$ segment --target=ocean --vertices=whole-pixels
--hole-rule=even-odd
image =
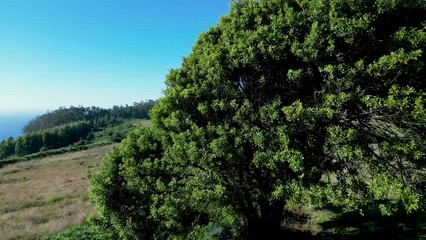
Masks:
[[[23,135],[23,129],[26,124],[32,119],[33,119],[38,115],[40,114],[36,113],[1,113],[0,111],[0,142],[10,137],[14,137],[15,138],[18,136]]]

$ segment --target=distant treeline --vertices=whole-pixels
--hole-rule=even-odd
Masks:
[[[26,134],[24,136],[20,136],[15,139],[11,138],[0,143],[0,160],[11,156],[21,156],[30,154],[45,150],[61,148],[75,143],[86,138],[91,131],[92,133],[93,127],[89,121],[79,121],[48,129],[43,131]]]
[[[0,159],[5,159],[14,156],[22,156],[35,153],[46,150],[62,148],[74,144],[84,144],[90,141],[95,141],[98,134],[95,133],[103,130],[108,127],[114,132],[110,132],[114,141],[121,140],[124,136],[123,132],[126,133],[132,127],[131,124],[121,124],[126,119],[136,118],[143,119],[149,119],[148,111],[155,105],[156,101],[151,100],[138,103],[134,103],[133,106],[115,106],[110,109],[104,109],[96,107],[80,107],[60,108],[37,117],[29,122],[24,129],[24,135],[20,136],[15,139],[11,137],[5,140],[0,143]],[[118,135],[121,139],[116,139]]]
[[[149,111],[157,101],[151,100],[147,101],[136,102],[131,106],[127,105],[123,106],[115,106],[109,109],[104,109],[97,107],[72,107],[68,108],[62,107],[56,110],[39,116],[29,122],[23,129],[25,134],[41,131],[54,127],[73,122],[82,121],[90,121],[96,126],[108,125],[108,123],[115,122],[125,119],[136,118],[145,119],[149,119]]]

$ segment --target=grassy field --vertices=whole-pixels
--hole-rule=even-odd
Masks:
[[[68,227],[81,225],[88,214],[93,211],[93,207],[87,202],[88,196],[87,187],[88,189],[87,171],[96,170],[101,158],[114,146],[110,145],[87,150],[48,157],[4,166],[0,171],[0,240],[11,239],[34,239],[38,237],[56,233]]]

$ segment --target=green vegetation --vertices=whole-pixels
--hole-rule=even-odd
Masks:
[[[98,237],[98,233],[99,233],[96,228],[97,227],[74,227],[65,230],[58,234],[57,235],[40,238],[38,239],[41,240],[64,240],[75,239],[73,240],[82,239],[80,240],[87,239],[93,239],[91,240],[100,239],[98,240],[102,239]]]
[[[89,138],[92,142],[97,143],[106,143],[119,142],[126,137],[129,131],[135,127],[141,125],[145,126],[150,124],[149,120],[137,119],[129,119],[131,120],[126,120],[121,123],[116,125],[112,125],[99,130],[100,131],[93,132],[93,134]]]
[[[157,101],[149,100],[147,101],[143,101],[139,103],[134,102],[133,106],[115,106],[110,109],[104,109],[97,107],[72,107],[68,108],[62,107],[54,111],[38,116],[27,124],[24,128],[24,133],[28,134],[29,133],[41,131],[65,124],[80,121],[89,121],[94,123],[95,127],[104,126],[123,119],[139,118],[140,119],[149,119],[148,113]]]
[[[320,209],[332,209],[340,214],[393,216],[397,213],[414,214],[425,210],[426,170],[426,66],[426,4],[424,0],[380,0],[376,1],[318,0],[240,0],[232,2],[230,13],[221,18],[217,26],[200,35],[189,56],[184,59],[181,68],[171,70],[167,77],[165,95],[151,111],[152,127],[133,130],[125,140],[104,159],[100,172],[91,177],[90,195],[98,210],[97,227],[125,239],[272,239],[286,234],[286,220],[293,215],[297,205],[310,204]]]
[[[39,116],[26,125],[25,130],[26,134],[15,139],[11,138],[5,140],[0,143],[0,159],[8,159],[5,161],[0,161],[0,165],[14,161],[25,156],[25,159],[31,159],[37,156],[43,156],[47,154],[62,153],[66,151],[79,150],[84,146],[88,147],[95,145],[109,144],[115,142],[120,142],[135,125],[134,123],[141,120],[133,118],[141,118],[148,119],[148,112],[156,102],[154,101],[148,101],[146,102],[136,103],[132,106],[119,107],[115,106],[111,109],[75,107],[67,108],[61,108],[52,112]]]
[[[117,236],[102,232],[102,231],[99,227],[92,225],[85,225],[87,226],[69,228],[55,235],[40,238],[37,240],[71,240],[69,239],[76,240],[117,240]]]

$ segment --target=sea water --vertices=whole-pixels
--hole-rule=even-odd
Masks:
[[[16,138],[18,136],[23,135],[23,129],[24,127],[30,120],[35,118],[39,114],[31,112],[19,113],[11,113],[9,112],[5,113],[1,113],[0,111],[0,142],[10,137]]]

